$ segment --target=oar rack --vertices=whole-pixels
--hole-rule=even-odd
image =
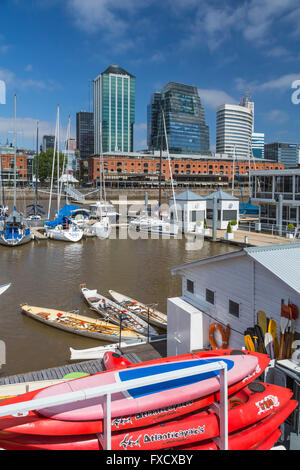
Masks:
[[[184,370],[168,372],[149,377],[145,377],[113,384],[105,385],[101,386],[49,397],[27,401],[0,407],[0,417],[8,416],[25,413],[30,411],[43,409],[84,400],[105,396],[104,405],[104,432],[101,440],[104,444],[102,449],[111,451],[111,396],[116,393],[160,383],[185,377],[190,377],[199,374],[215,371],[219,371],[220,377],[220,401],[215,404],[215,412],[219,414],[220,426],[220,436],[215,441],[220,450],[228,450],[228,387],[227,364],[223,361],[218,361],[184,369]]]

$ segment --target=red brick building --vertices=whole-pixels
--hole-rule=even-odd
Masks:
[[[8,154],[0,154],[2,175],[2,179],[5,184],[9,180],[13,181],[14,175],[14,154]],[[23,182],[27,182],[27,159],[26,155],[22,154],[17,154],[16,159],[17,181]]]
[[[171,159],[169,167],[169,161],[165,158],[162,159],[162,176],[166,181],[170,179],[170,165],[173,176],[192,175],[193,177],[207,175],[223,176],[228,178],[228,182],[232,179],[233,169],[233,163],[232,159],[219,158],[176,158]],[[141,155],[136,154],[133,156],[104,155],[103,159],[105,174],[110,175],[142,175],[150,175],[159,174],[160,168],[160,159],[152,155]],[[99,179],[100,171],[100,161],[99,157],[91,157],[84,161],[83,166],[85,170],[84,178],[86,182],[94,182]],[[251,162],[251,171],[257,170],[276,169],[284,169],[284,165],[274,162],[255,159],[255,163]],[[249,174],[249,161],[242,160],[238,162],[239,172],[241,176]]]

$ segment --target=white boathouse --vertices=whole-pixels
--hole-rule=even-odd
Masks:
[[[227,229],[228,223],[234,220],[237,222],[239,221],[239,199],[221,190],[212,193],[205,197],[207,204],[207,223],[210,228],[213,224],[213,212],[214,198],[218,199],[217,200],[217,208],[218,212],[217,221],[217,229],[223,230]]]
[[[179,222],[182,227],[183,232],[194,232],[198,228],[203,230],[204,224],[204,220],[206,217],[206,207],[207,203],[205,198],[187,189],[179,194],[176,194],[175,197],[176,205],[174,202],[174,197],[170,198],[170,214],[171,220],[175,220],[175,208],[176,206]]]
[[[245,347],[244,334],[246,329],[257,324],[257,312],[262,309],[270,319],[274,319],[277,324],[277,335],[280,336],[281,303],[292,303],[300,308],[300,244],[294,243],[263,247],[252,247],[175,267],[171,271],[172,275],[180,275],[182,279],[182,296],[168,299],[168,357],[210,347],[209,330],[212,323],[217,323],[223,326],[230,325],[229,348],[238,348]],[[296,332],[300,332],[300,321],[298,317],[296,324]]]

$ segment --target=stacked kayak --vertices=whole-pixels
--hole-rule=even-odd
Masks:
[[[81,378],[28,393],[2,402],[1,406],[46,398],[62,394],[140,378],[145,378],[172,371],[183,371],[200,365],[209,364],[222,360],[227,363],[229,407],[228,417],[229,427],[229,445],[231,449],[271,448],[280,436],[279,427],[298,405],[292,398],[292,392],[288,389],[256,381],[269,364],[269,357],[263,354],[247,351],[217,350],[161,359],[133,365],[126,359],[114,353],[106,352],[103,361],[107,370],[95,375]],[[158,382],[158,384],[146,385],[113,394],[111,398],[112,428],[112,449],[125,450],[144,450],[180,448],[185,449],[219,449],[214,440],[220,436],[219,419],[213,406],[220,398],[219,371],[196,373],[189,376]],[[96,399],[87,399],[64,405],[54,406],[29,412],[25,415],[0,418],[0,448],[9,449],[102,450],[104,442],[103,429],[104,407],[104,396]]]

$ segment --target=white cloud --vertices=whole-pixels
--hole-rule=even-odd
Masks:
[[[277,78],[260,83],[256,81],[249,83],[242,78],[237,78],[235,81],[237,89],[241,91],[249,88],[251,92],[256,91],[254,92],[275,91],[285,91],[291,89],[292,83],[296,80],[300,80],[300,73],[295,73],[291,74],[287,74]]]
[[[234,2],[232,1],[222,2],[222,7],[219,0],[200,0],[196,1],[190,0],[185,7],[185,3],[178,0],[169,0],[173,5],[173,10],[182,15],[184,10],[189,11],[194,8],[194,18],[182,43],[182,47],[198,46],[206,44],[212,52],[234,33],[236,33],[247,41],[256,46],[260,46],[270,44],[273,48],[280,47],[276,44],[277,36],[274,32],[279,30],[279,23],[283,22],[290,27],[290,35],[299,30],[299,21],[294,18],[300,18],[299,0],[246,0],[242,2]],[[274,54],[281,52],[284,50],[274,49]],[[264,48],[261,53],[265,53]]]
[[[32,143],[36,137],[37,120],[32,118],[17,118],[16,121],[17,137],[18,145],[20,146],[25,145],[24,141]],[[13,141],[14,122],[14,118],[8,118],[0,117],[0,141],[2,143],[8,139],[9,141]],[[39,121],[39,131],[40,139],[44,135],[55,135],[55,123],[44,121]],[[60,131],[61,135],[61,139],[62,143],[66,137],[67,131],[66,127],[62,126]]]
[[[35,88],[36,89],[49,90],[53,89],[53,83],[49,81],[46,82],[41,80],[29,79],[24,79],[17,77],[15,73],[7,69],[0,69],[0,79],[5,81],[6,85],[19,89]]]
[[[275,109],[270,111],[269,112],[263,113],[264,118],[268,121],[279,124],[280,125],[286,123],[289,119],[289,114],[281,110]]]
[[[238,102],[228,94],[225,92],[221,90],[211,89],[198,89],[198,91],[202,104],[207,107],[215,109],[219,106],[223,104],[238,104]]]

